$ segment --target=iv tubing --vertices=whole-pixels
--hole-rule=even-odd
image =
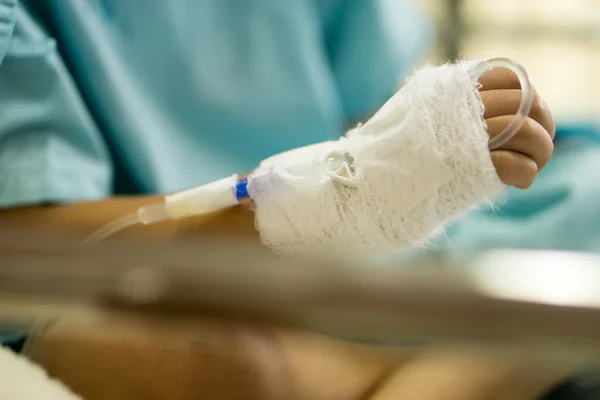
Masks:
[[[494,150],[506,143],[518,132],[526,121],[532,107],[534,95],[534,89],[527,72],[523,66],[516,61],[506,58],[493,58],[482,62],[475,67],[473,72],[476,77],[480,78],[493,69],[502,68],[506,68],[516,75],[520,83],[522,95],[521,101],[516,116],[502,132],[490,139],[489,144],[490,149]]]
[[[238,179],[237,174],[223,179],[166,196],[163,202],[142,206],[135,212],[126,215],[104,226],[85,239],[82,245],[87,246],[93,246],[108,237],[120,231],[136,225],[147,225],[163,221],[184,218],[196,215],[206,214],[227,208],[238,204],[243,200],[249,197],[247,189],[247,178]]]
[[[158,203],[140,207],[137,212],[128,214],[105,225],[96,231],[82,242],[82,246],[93,246],[104,239],[114,234],[123,230],[139,224],[146,225],[170,219],[164,203]]]

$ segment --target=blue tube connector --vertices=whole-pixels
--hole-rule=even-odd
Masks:
[[[248,180],[245,178],[238,181],[235,186],[235,195],[238,201],[239,202],[250,197],[248,193],[247,184],[248,186]]]

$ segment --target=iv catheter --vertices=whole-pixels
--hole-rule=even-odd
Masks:
[[[136,212],[126,215],[104,226],[92,234],[83,242],[83,246],[90,246],[95,244],[107,237],[122,230],[139,224],[148,225],[168,220],[173,220],[192,216],[206,214],[234,206],[249,198],[247,186],[248,182],[246,178],[240,178],[236,175],[204,185],[166,196],[164,202],[140,207]]]
[[[147,225],[167,220],[174,220],[219,211],[239,204],[246,199],[250,199],[247,188],[248,180],[234,175],[229,177],[204,185],[166,196],[164,202],[141,207],[134,213],[125,216],[110,223],[94,233],[84,241],[84,245],[93,245],[107,237],[119,231],[138,224]],[[509,70],[515,74],[520,82],[522,97],[516,116],[503,131],[489,140],[489,146],[491,150],[496,149],[511,139],[521,128],[527,119],[532,107],[534,92],[532,85],[526,70],[517,62],[507,58],[494,58],[479,63],[471,71],[472,77],[479,79],[493,69],[504,68]],[[351,155],[334,151],[326,154],[322,162],[322,166],[324,173],[337,183],[349,186],[355,186],[355,182],[348,176],[352,174],[352,159]]]

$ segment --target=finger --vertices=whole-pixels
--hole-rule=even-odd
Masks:
[[[484,114],[484,118],[488,119],[501,116],[515,116],[522,100],[522,92],[519,90],[492,90],[481,93],[481,98],[485,107]],[[555,133],[555,123],[552,114],[543,99],[535,92],[529,117],[533,119],[543,126],[553,140]]]
[[[482,92],[491,90],[512,89],[521,89],[520,82],[518,78],[513,72],[508,69],[504,68],[497,68],[488,72],[482,76],[479,80],[479,82],[482,86],[480,90]]]
[[[528,189],[534,181],[538,171],[537,165],[532,159],[525,155],[516,152],[505,150],[498,150],[491,153],[492,160],[501,181],[507,185],[522,189]]]
[[[522,154],[532,159],[537,166],[538,170],[544,168],[552,156],[554,148],[554,145],[551,137],[541,124],[530,118],[528,118],[515,136],[499,148],[493,150],[503,150],[517,152]],[[490,137],[493,137],[500,133],[512,120],[515,116],[502,116],[490,119],[486,121]]]

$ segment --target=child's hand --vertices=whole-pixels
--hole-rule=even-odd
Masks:
[[[522,189],[528,188],[533,182],[539,171],[547,164],[553,153],[553,141],[555,133],[555,125],[553,116],[541,97],[536,93],[534,99],[532,110],[527,121],[516,135],[508,142],[491,152],[492,160],[500,178],[505,184]],[[520,84],[516,76],[507,70],[498,69],[491,71],[479,80],[482,85],[480,90],[485,109],[484,117],[486,121],[490,137],[497,135],[506,127],[515,116],[521,100]]]

